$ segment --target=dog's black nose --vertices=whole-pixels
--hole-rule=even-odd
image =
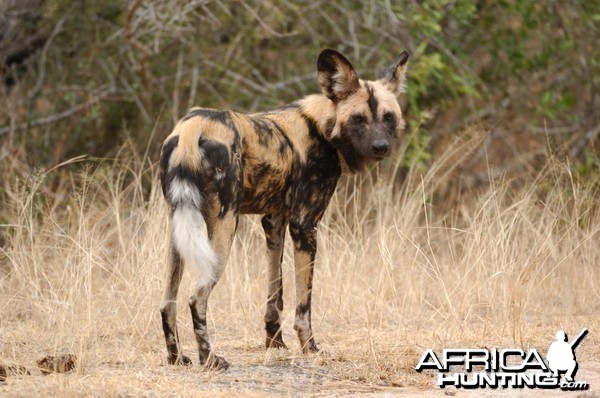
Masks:
[[[376,140],[378,141],[374,141],[372,145],[372,149],[375,155],[385,155],[388,153],[389,149],[389,143],[385,140]]]

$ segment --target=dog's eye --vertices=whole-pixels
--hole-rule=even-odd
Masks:
[[[350,121],[352,124],[361,125],[366,123],[366,121],[367,121],[365,116],[361,114],[355,114],[350,117]]]
[[[395,120],[395,116],[394,114],[390,112],[386,112],[383,117],[383,121],[387,123],[393,122]]]

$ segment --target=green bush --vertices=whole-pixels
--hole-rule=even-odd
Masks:
[[[547,144],[534,133],[545,128],[566,128],[574,134],[560,139],[575,146],[567,153],[584,162],[582,147],[596,155],[597,134],[585,142],[586,132],[599,123],[596,102],[600,73],[599,39],[600,3],[584,1],[559,2],[447,0],[407,1],[292,2],[277,0],[226,2],[167,0],[70,2],[66,0],[38,1],[42,6],[26,20],[38,30],[52,32],[45,48],[29,57],[22,66],[5,68],[5,80],[17,82],[0,93],[9,105],[0,111],[0,131],[10,137],[10,147],[23,145],[26,164],[50,166],[81,153],[102,157],[111,155],[131,136],[143,151],[151,137],[153,154],[175,121],[192,105],[255,111],[277,106],[318,90],[314,60],[322,48],[333,47],[346,54],[365,78],[372,78],[405,48],[412,54],[404,112],[413,131],[407,164],[426,163],[436,139],[478,119],[516,134],[528,134],[541,145]]]

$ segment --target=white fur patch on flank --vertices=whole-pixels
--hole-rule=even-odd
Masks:
[[[196,287],[201,287],[206,286],[215,281],[215,270],[218,260],[209,240],[205,221],[202,216],[199,210],[199,206],[194,206],[189,203],[185,203],[176,207],[173,213],[172,220],[172,237],[175,247],[184,261],[196,275],[197,279],[196,283]]]

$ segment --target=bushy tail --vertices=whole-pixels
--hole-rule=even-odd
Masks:
[[[167,160],[161,176],[163,185],[163,192],[172,209],[171,226],[172,243],[183,260],[197,276],[197,287],[206,286],[215,281],[215,270],[218,259],[209,241],[206,223],[201,213],[202,197],[197,182],[190,178],[195,173],[202,172],[198,169],[192,171],[184,164],[169,165]],[[164,146],[162,155],[170,158],[171,153],[165,153]],[[169,152],[179,149],[171,148]],[[181,159],[180,153],[175,157]]]

